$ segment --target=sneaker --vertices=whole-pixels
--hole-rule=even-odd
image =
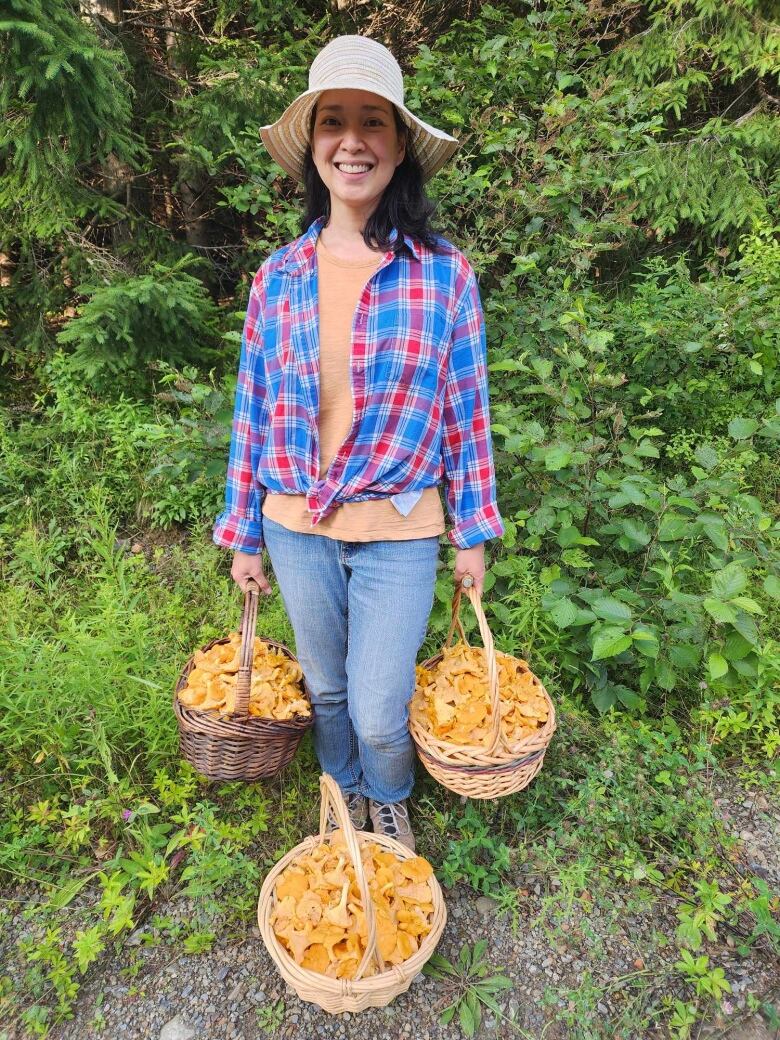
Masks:
[[[368,814],[368,799],[363,795],[356,792],[344,794],[344,796],[350,819],[355,829],[360,831],[365,830],[367,824]],[[326,832],[328,833],[339,827],[332,810],[330,808],[326,826]]]
[[[375,833],[382,834],[395,839],[404,845],[413,852],[415,851],[415,841],[410,824],[406,800],[396,803],[380,803],[370,799],[369,804],[369,813]]]

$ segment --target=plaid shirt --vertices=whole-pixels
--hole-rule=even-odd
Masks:
[[[405,505],[424,489],[446,480],[446,502],[454,525],[447,535],[452,545],[464,549],[504,533],[497,506],[490,431],[484,323],[476,276],[463,254],[442,238],[440,254],[405,236],[406,251],[388,251],[362,291],[352,326],[351,369],[354,410],[352,429],[321,480],[319,476],[319,360],[316,240],[324,221],[319,217],[301,237],[270,255],[253,280],[243,334],[226,489],[226,508],[216,520],[213,539],[219,545],[253,554],[262,551],[262,502],[266,491],[306,495],[313,527],[342,503],[404,495]]]

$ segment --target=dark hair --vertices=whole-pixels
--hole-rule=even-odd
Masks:
[[[405,159],[396,167],[392,178],[386,187],[378,205],[367,221],[363,231],[363,240],[369,248],[387,250],[391,248],[390,234],[394,227],[399,235],[393,247],[396,253],[404,249],[404,235],[408,235],[434,251],[437,249],[437,235],[429,223],[436,207],[424,192],[422,169],[412,150],[409,130],[393,104],[392,108],[398,133],[406,139]],[[305,198],[305,211],[302,220],[302,232],[306,231],[316,219],[322,216],[330,218],[330,193],[321,178],[313,160],[310,143],[304,156],[303,167]],[[317,108],[316,103],[310,116],[309,141],[312,136]]]

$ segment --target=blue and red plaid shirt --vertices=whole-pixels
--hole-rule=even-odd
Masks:
[[[218,545],[251,553],[262,551],[262,503],[266,491],[306,495],[313,527],[343,503],[404,495],[406,500],[445,479],[447,507],[454,525],[447,535],[454,547],[467,548],[504,533],[497,505],[490,430],[484,322],[476,277],[466,258],[444,238],[437,254],[405,235],[406,251],[388,251],[362,291],[352,326],[351,369],[354,410],[352,427],[322,480],[319,476],[319,360],[316,240],[324,222],[321,217],[299,238],[269,256],[253,280],[243,334],[226,489],[226,508],[216,520],[213,538]]]

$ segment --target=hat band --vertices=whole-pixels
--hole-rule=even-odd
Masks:
[[[309,92],[333,89],[356,89],[378,94],[396,104],[404,105],[404,95],[393,90],[379,70],[368,67],[357,68],[353,66],[347,66],[339,69],[330,71],[326,77],[321,77],[315,82],[310,81]]]

